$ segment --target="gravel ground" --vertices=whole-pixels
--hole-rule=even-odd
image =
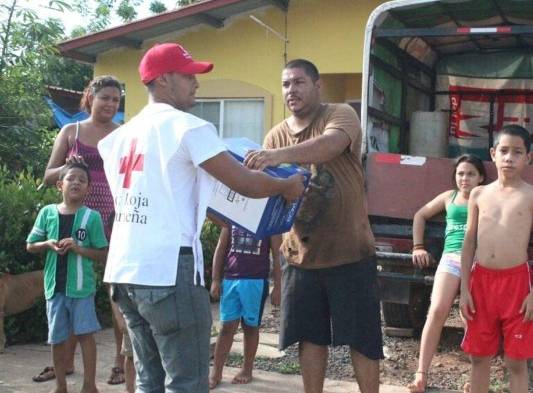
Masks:
[[[434,357],[429,377],[429,386],[443,389],[462,390],[463,384],[469,380],[469,361],[466,355],[460,350],[460,343],[463,333],[457,309],[455,307],[445,326],[438,352]],[[384,345],[385,359],[381,364],[380,382],[387,384],[404,386],[411,381],[416,370],[419,347],[419,339],[390,337],[384,335]],[[349,353],[349,348],[345,346],[330,348],[328,367],[326,377],[339,380],[350,380],[354,379]],[[286,355],[279,359],[258,358],[255,363],[255,367],[262,370],[291,374],[299,374],[298,355],[298,348],[297,344],[285,349]],[[492,361],[491,376],[491,392],[496,393],[509,392],[506,388],[508,379],[506,377],[502,359],[498,357]],[[270,313],[263,316],[262,331],[274,333],[278,333],[279,325],[279,311],[274,309]],[[242,365],[242,357],[231,355],[228,360],[228,365],[238,367]],[[533,393],[533,379],[529,391]],[[533,369],[529,376],[533,377]]]

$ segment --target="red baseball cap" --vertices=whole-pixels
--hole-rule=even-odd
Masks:
[[[159,76],[165,73],[174,72],[184,74],[200,74],[210,72],[213,68],[213,64],[208,62],[198,62],[193,60],[191,56],[181,45],[174,43],[165,43],[155,45],[146,52],[139,65],[139,71],[142,82],[146,84],[150,82]]]

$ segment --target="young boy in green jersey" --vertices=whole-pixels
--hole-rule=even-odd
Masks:
[[[93,262],[105,262],[108,244],[105,235],[101,217],[98,212],[83,205],[84,200],[90,189],[90,174],[86,166],[77,162],[63,166],[56,186],[62,192],[62,203],[45,206],[39,213],[27,240],[27,251],[33,253],[46,252],[44,283],[49,333],[48,341],[52,346],[53,361],[56,377],[56,388],[52,393],[67,393],[64,363],[65,343],[71,334],[76,335],[80,343],[84,365],[84,380],[81,393],[97,393],[95,381],[96,363],[96,346],[93,333],[100,329],[95,310],[94,297],[96,288]]]

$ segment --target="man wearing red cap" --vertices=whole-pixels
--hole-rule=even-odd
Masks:
[[[280,194],[291,201],[303,192],[303,178],[299,175],[286,179],[276,179],[260,171],[246,169],[227,152],[213,125],[186,112],[194,103],[198,84],[195,74],[210,72],[212,63],[194,61],[184,48],[174,42],[153,46],[142,58],[139,68],[141,79],[148,89],[149,102],[137,116],[105,138],[98,145],[115,203],[115,219],[104,280],[112,284],[115,299],[126,319],[134,350],[138,392],[173,392],[208,393],[209,351],[211,320],[208,291],[204,288],[202,248],[200,242],[200,234],[215,178],[242,195],[257,198]]]

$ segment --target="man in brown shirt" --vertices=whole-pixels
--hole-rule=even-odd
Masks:
[[[322,392],[329,345],[349,345],[356,378],[362,393],[379,392],[379,359],[383,358],[374,241],[367,215],[361,159],[361,127],[355,111],[347,104],[322,104],[320,97],[321,82],[318,71],[310,61],[300,59],[289,62],[282,72],[282,91],[285,102],[292,115],[269,131],[264,142],[265,149],[249,153],[244,162],[251,168],[260,169],[285,163],[294,163],[307,166],[313,175],[291,232],[283,236],[282,252],[287,262],[282,275],[282,314],[280,344],[281,349],[299,341],[300,364],[306,393]]]

